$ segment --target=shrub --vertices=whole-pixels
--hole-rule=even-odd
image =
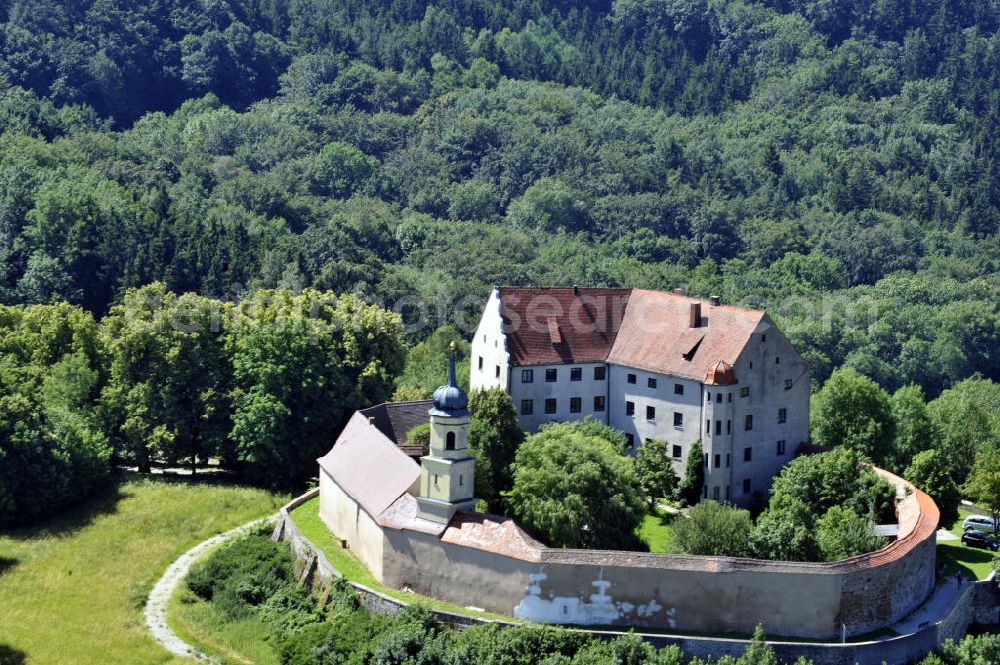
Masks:
[[[235,540],[212,553],[207,559],[192,567],[187,579],[187,587],[199,597],[210,602],[224,588],[229,588],[229,596],[240,596],[248,599],[256,596],[253,586],[257,583],[255,579],[263,574],[279,581],[293,580],[292,559],[285,544],[272,541],[253,533]],[[242,589],[237,591],[242,584]]]
[[[425,455],[429,452],[431,431],[430,423],[428,422],[416,426],[410,429],[406,434],[406,440],[408,445],[419,445]]]
[[[749,512],[745,510],[713,501],[703,501],[689,509],[687,519],[677,520],[674,524],[673,535],[678,546],[686,553],[700,555],[735,556],[747,556],[749,552],[748,540],[752,525]]]

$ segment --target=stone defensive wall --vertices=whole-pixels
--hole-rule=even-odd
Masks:
[[[1000,618],[996,583],[989,580],[966,585],[953,603],[942,612],[940,617],[921,624],[912,632],[895,636],[843,643],[837,641],[823,642],[769,641],[777,656],[789,663],[800,657],[811,659],[818,665],[902,665],[922,657],[948,639],[959,639],[972,623],[995,624]],[[301,580],[319,589],[342,576],[319,549],[301,533],[289,515],[293,509],[318,495],[320,490],[314,490],[294,500],[282,509],[273,538],[289,542]],[[717,658],[726,654],[740,656],[749,644],[749,640],[680,633],[663,634],[641,633],[637,633],[656,646],[677,645],[689,656]],[[914,520],[908,533],[879,552],[834,564],[776,564],[793,568],[838,568],[839,572],[827,572],[826,575],[854,574],[865,569],[863,559],[868,559],[868,567],[884,565],[888,560],[907,559],[915,548],[901,545],[905,538],[912,538],[917,525]],[[369,611],[384,614],[395,614],[408,604],[355,582],[350,582]],[[901,529],[905,526],[906,507],[916,505],[910,519],[920,516],[936,521],[936,509],[930,499],[914,492],[914,504],[905,500],[901,506]],[[481,623],[503,623],[465,615],[434,611],[438,619],[460,628]],[[766,564],[742,559],[724,559],[712,557],[669,557],[677,560],[681,571],[688,570],[682,566],[692,560]],[[479,599],[490,595],[492,590],[486,578],[472,584]],[[597,628],[585,631],[598,638],[612,639],[621,633]],[[582,552],[559,550],[559,554],[575,559],[574,554],[599,555],[624,554],[609,552]],[[769,591],[781,595],[793,582],[774,577],[777,588]],[[447,556],[453,551],[442,545],[437,554]],[[374,526],[375,521],[358,508],[357,517],[366,516]],[[703,601],[710,604],[715,601],[707,594]],[[933,582],[933,570],[926,577]],[[639,554],[639,560],[651,556]],[[872,599],[861,599],[863,605]],[[765,621],[768,632],[774,634]],[[871,596],[880,592],[875,588]]]
[[[833,563],[780,562],[738,558],[548,548],[530,537],[510,518],[460,512],[441,533],[415,528],[407,494],[382,515],[371,516],[327,474],[321,471],[321,516],[329,528],[342,539],[384,585],[529,621],[593,626],[608,625],[714,634],[749,634],[760,623],[769,635],[825,640],[848,638],[876,632],[899,621],[922,604],[935,585],[935,533],[940,515],[932,499],[902,479],[882,470],[878,472],[897,486],[898,539],[878,551]]]

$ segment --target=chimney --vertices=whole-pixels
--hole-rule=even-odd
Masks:
[[[690,328],[698,328],[701,324],[701,302],[690,303]]]
[[[574,284],[573,286],[573,290],[574,296],[578,296],[579,294],[579,286]]]
[[[682,287],[677,287],[679,288],[675,288],[673,292],[675,295],[684,296],[686,295],[686,288]]]
[[[720,296],[716,295],[711,295],[710,298],[710,304],[712,307],[716,307],[720,305]]]

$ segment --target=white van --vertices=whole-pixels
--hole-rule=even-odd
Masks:
[[[989,533],[998,531],[991,517],[976,515],[971,515],[963,520],[963,532],[972,529]]]

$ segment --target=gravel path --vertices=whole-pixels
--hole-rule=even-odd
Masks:
[[[175,655],[192,658],[204,663],[219,663],[218,659],[211,657],[185,642],[170,629],[167,622],[167,608],[169,601],[178,585],[184,578],[194,562],[212,548],[266,521],[274,519],[274,515],[252,521],[206,540],[187,551],[171,564],[153,588],[148,598],[144,612],[146,623],[154,639],[167,650]]]

